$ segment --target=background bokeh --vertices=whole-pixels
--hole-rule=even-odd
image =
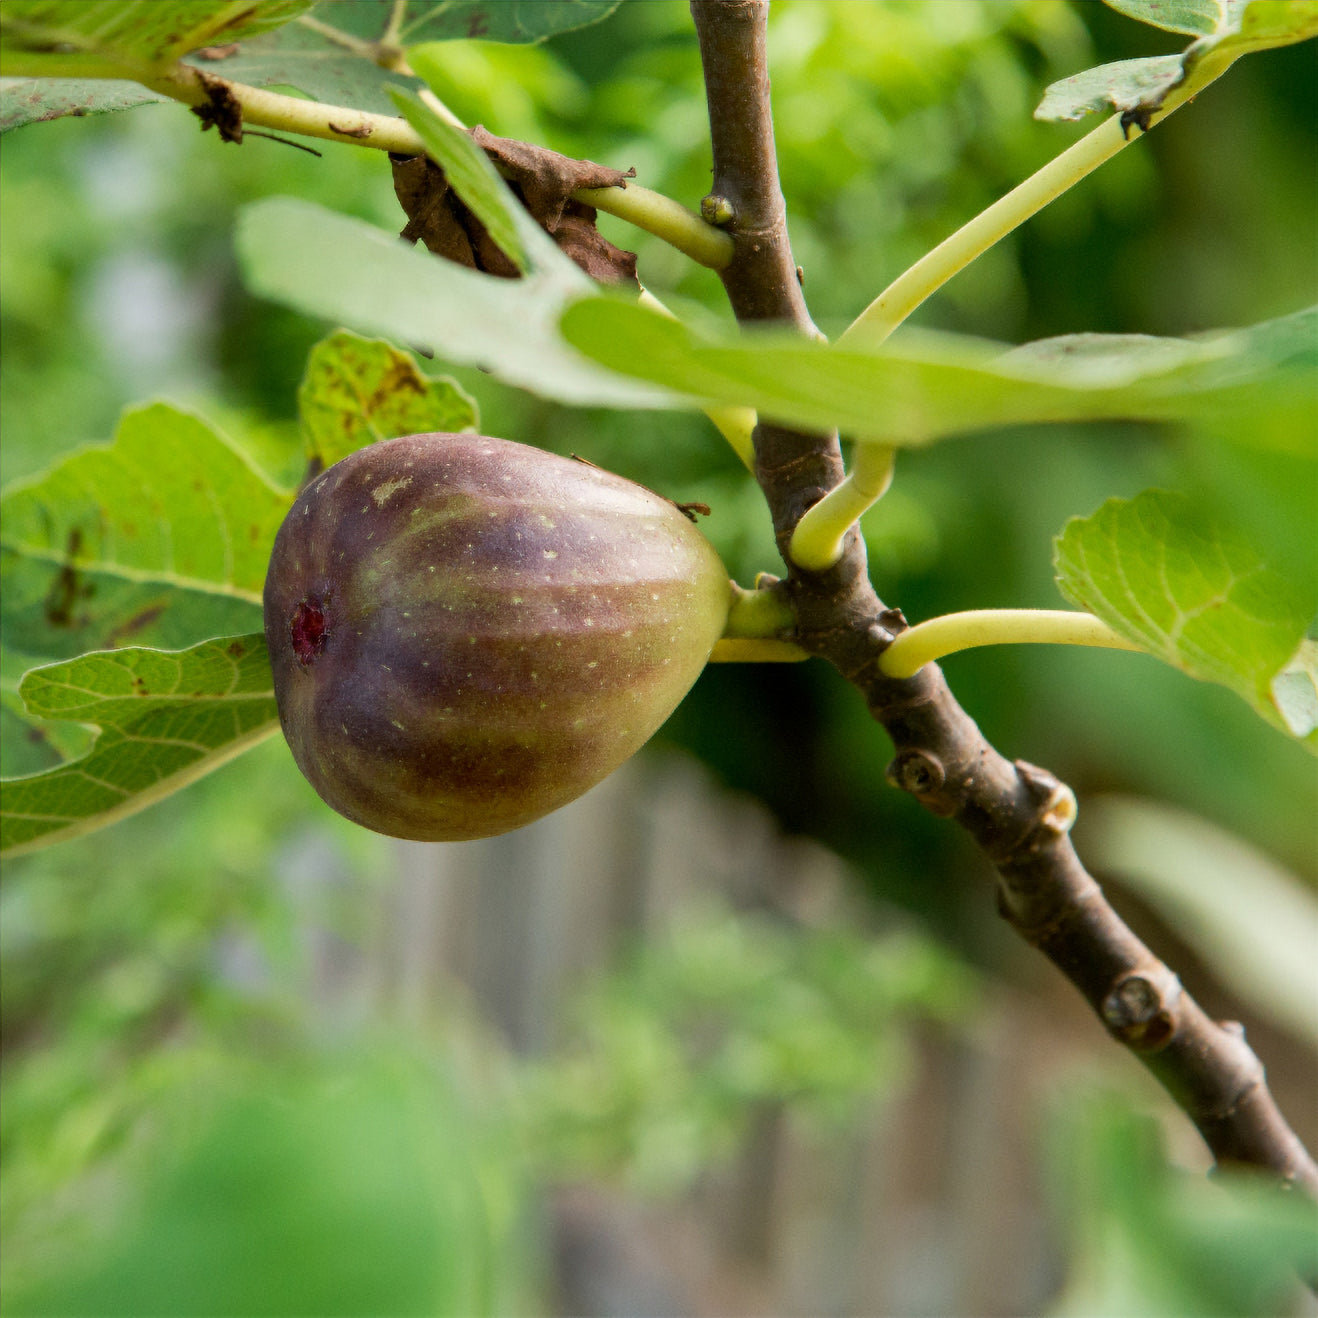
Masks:
[[[225,1300],[232,1312],[261,1312],[292,1257],[308,1280],[306,1312],[377,1311],[376,1271],[400,1277],[394,1312],[523,1312],[576,1302],[555,1230],[582,1205],[545,1199],[546,1187],[581,1182],[670,1197],[735,1148],[769,1105],[803,1097],[852,1110],[867,1090],[919,1086],[920,1062],[871,1055],[873,1038],[979,1028],[974,1006],[1004,993],[1051,1005],[1053,984],[995,921],[984,863],[957,833],[884,783],[890,745],[836,674],[812,664],[710,667],[632,774],[617,807],[638,829],[672,773],[700,800],[730,793],[729,820],[758,800],[768,855],[792,857],[794,893],[827,854],[829,917],[788,919],[747,876],[664,905],[664,919],[616,919],[596,956],[572,952],[533,1038],[515,1038],[496,983],[472,974],[437,979],[423,1026],[381,994],[325,1000],[326,986],[398,951],[379,929],[417,857],[333,818],[300,779],[282,744],[269,744],[145,815],[7,866],[3,888],[6,1265],[39,1312],[131,1312],[164,1251],[186,1279],[236,1271],[204,1239],[184,1240],[187,1202],[262,1200],[260,1165],[319,1204],[343,1202],[342,1219],[257,1249],[263,1218],[251,1220],[250,1277]],[[254,451],[296,428],[295,394],[307,351],[329,328],[245,292],[232,248],[235,214],[246,201],[287,192],[397,230],[402,222],[382,153],[331,146],[320,159],[260,138],[226,146],[176,105],[35,125],[6,137],[0,160],[0,475],[20,481],[80,444],[108,441],[123,406],[159,396],[194,407]],[[1032,121],[1044,85],[1094,63],[1178,49],[1182,42],[1093,4],[1049,0],[776,0],[770,22],[776,128],[792,238],[815,320],[837,333],[895,274],[1086,129]],[[1257,55],[963,273],[916,313],[915,323],[1015,342],[1083,330],[1174,335],[1249,323],[1312,304],[1318,281],[1318,87],[1311,45]],[[893,492],[864,521],[879,594],[915,619],[966,607],[1057,606],[1050,541],[1069,517],[1154,485],[1184,489],[1260,533],[1303,526],[1318,504],[1312,468],[1287,455],[1168,428],[1114,424],[989,433],[902,456]],[[1118,795],[1209,820],[1314,887],[1318,782],[1310,759],[1231,696],[1131,654],[1007,647],[955,656],[946,667],[959,698],[1002,752],[1048,766],[1088,799]],[[450,42],[443,97],[465,121],[637,172],[639,181],[694,206],[708,187],[710,163],[697,51],[684,3],[628,0],[608,21],[531,48]],[[759,492],[703,417],[571,411],[437,361],[479,400],[485,431],[580,455],[715,512],[703,525],[743,584],[776,562]],[[1207,963],[1163,909],[1118,883],[1118,902],[1199,993],[1246,1021],[1312,1141],[1312,1046],[1231,997],[1232,968]],[[726,312],[716,276],[606,216],[600,228],[637,253],[646,285]],[[755,1044],[759,1079],[721,1086],[714,1062],[655,1102],[706,1016],[717,1019],[706,1060],[735,1038]],[[369,1241],[363,1286],[314,1292],[375,1204],[399,1225]],[[75,1257],[118,1239],[93,1291],[50,1289]],[[484,859],[490,882],[515,892],[535,840]],[[316,1132],[353,1143],[363,1166],[326,1181]],[[1059,1005],[1041,1049],[1097,1028]],[[1062,1244],[1033,1273],[1035,1298],[1059,1292]],[[321,1210],[291,1192],[266,1214],[286,1224]],[[634,856],[615,865],[617,892],[646,891]],[[138,1235],[119,1240],[112,1224],[135,1212]],[[382,1140],[399,1106],[416,1123]],[[416,1115],[421,1092],[445,1117]],[[780,1027],[799,1008],[796,1044]],[[1205,872],[1206,892],[1234,880]]]

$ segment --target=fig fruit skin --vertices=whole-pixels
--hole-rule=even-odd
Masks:
[[[491,836],[522,826],[575,799],[630,757],[663,723],[699,675],[726,622],[733,587],[713,547],[677,506],[640,485],[591,465],[507,440],[434,432],[378,442],[350,455],[311,481],[299,495],[276,536],[264,594],[264,616],[282,730],[301,770],[327,804],[358,824],[402,839],[448,841]]]

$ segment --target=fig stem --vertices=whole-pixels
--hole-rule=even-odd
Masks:
[[[1018,609],[992,609],[961,612],[936,617],[901,631],[880,656],[879,667],[886,676],[902,679],[913,677],[924,665],[960,650],[989,645],[1017,643],[1044,643],[1078,645],[1139,651],[1143,648],[1124,637],[1094,615],[1081,611]]]
[[[710,663],[755,662],[798,662],[812,657],[806,651],[790,641],[767,638],[723,638],[717,642],[709,658]]]
[[[668,243],[701,265],[716,270],[724,268],[732,259],[734,243],[730,236],[675,200],[645,187],[629,182],[623,187],[579,188],[571,194],[574,199],[626,221]]]
[[[784,584],[776,578],[767,578],[770,584],[748,590],[731,581],[732,601],[723,635],[714,647],[708,662],[796,662],[810,657],[806,651],[792,641],[789,636],[794,626],[794,616],[784,592]]]
[[[786,640],[795,627],[794,614],[785,593],[784,584],[773,577],[770,584],[748,590],[730,581],[732,599],[722,639],[767,639]]]
[[[895,463],[895,449],[887,444],[856,443],[852,469],[845,479],[805,512],[793,530],[788,549],[789,556],[796,565],[807,571],[825,571],[842,558],[845,538],[860,516],[886,493],[892,481]]]
[[[983,253],[1136,139],[1128,135],[1130,122],[1124,114],[1114,114],[944,240],[904,272],[873,300],[838,339],[876,346],[884,341],[922,302]],[[1212,54],[1197,62],[1182,83],[1172,89],[1158,107],[1152,108],[1138,120],[1142,135],[1221,75],[1242,51]]]

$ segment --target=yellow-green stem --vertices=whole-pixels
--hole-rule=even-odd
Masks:
[[[724,638],[716,642],[708,662],[715,663],[748,662],[799,662],[811,657],[808,653],[790,641],[767,638]]]
[[[989,248],[1133,141],[1132,125],[1123,128],[1121,115],[1115,114],[962,227],[897,278],[861,314],[837,341],[876,345],[883,342],[924,300]],[[1162,105],[1148,115],[1148,127],[1162,120],[1224,72],[1236,56],[1217,61],[1203,61],[1185,83],[1169,92]]]
[[[777,577],[762,577],[771,584],[749,590],[731,582],[732,601],[723,634],[725,638],[782,638],[794,628],[795,620],[792,609],[778,587]]]
[[[855,446],[852,469],[843,481],[805,512],[795,528],[789,544],[789,558],[798,566],[809,571],[823,571],[835,564],[842,555],[845,536],[861,515],[884,495],[891,484],[895,462],[895,449],[887,445],[858,442]]]
[[[981,646],[1016,643],[1043,643],[1091,646],[1137,651],[1142,647],[1126,639],[1095,616],[1084,612],[1022,609],[968,611],[936,617],[902,631],[880,657],[880,669],[893,678],[909,678],[928,663],[958,651]]]
[[[224,87],[240,107],[245,125],[408,155],[424,154],[424,147],[417,133],[401,118],[324,104],[225,80]],[[578,190],[571,195],[596,209],[613,214],[673,245],[698,263],[718,270],[731,260],[732,239],[677,202],[651,190],[634,186]],[[194,107],[208,103],[207,75],[192,66],[179,64],[162,74],[143,75],[141,82],[151,90]],[[432,107],[459,126],[459,122],[446,107],[431,101]]]
[[[709,662],[793,662],[808,658],[809,654],[787,638],[795,624],[794,615],[774,576],[763,576],[760,580],[770,583],[748,590],[731,581],[732,600],[723,636],[716,644]]]
[[[667,242],[703,266],[717,270],[729,265],[733,254],[733,240],[727,233],[709,224],[697,214],[671,198],[635,184],[629,184],[624,188],[581,188],[572,194],[574,199],[627,221]]]

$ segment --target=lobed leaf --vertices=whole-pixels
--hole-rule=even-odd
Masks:
[[[257,294],[364,332],[382,334],[397,342],[427,345],[451,360],[476,365],[507,382],[571,404],[637,408],[674,406],[678,402],[666,391],[648,387],[600,368],[564,342],[557,320],[568,302],[590,295],[594,285],[527,216],[520,235],[533,267],[522,280],[499,279],[409,248],[381,230],[313,204],[286,198],[271,198],[246,207],[239,221],[238,249],[247,285]],[[335,279],[324,279],[326,269],[336,270]]]
[[[168,67],[180,57],[199,48],[222,45],[280,25],[310,8],[313,0],[257,0],[243,4],[232,0],[153,0],[149,4],[110,0],[8,0],[0,9],[0,72],[9,77],[140,77]]]
[[[831,346],[771,330],[735,338],[700,335],[679,322],[608,297],[571,304],[562,318],[563,337],[589,357],[619,373],[632,375],[709,404],[754,407],[765,418],[810,429],[838,428],[854,438],[896,445],[923,445],[943,437],[1012,424],[1110,419],[1193,420],[1220,427],[1257,428],[1275,445],[1314,450],[1312,416],[1318,372],[1317,312],[1309,311],[1243,330],[1192,339],[1158,339],[1145,336],[1069,336],[1010,349],[986,341],[945,334],[907,334],[880,347]]]
[[[291,492],[278,489],[202,419],[161,402],[126,412],[110,445],[80,449],[44,473],[7,489],[0,498],[0,612],[7,643],[29,653],[59,658],[132,641],[174,648],[226,630],[250,630],[260,625],[261,592],[273,536],[291,501]]]
[[[0,782],[0,854],[13,855],[100,828],[136,812],[197,779],[278,730],[278,720],[265,641],[261,634],[213,639],[179,652],[132,648],[94,653],[29,671],[18,688],[29,714],[36,718],[69,720],[98,727],[100,733],[86,756],[40,773]]]
[[[40,771],[41,782],[73,783],[61,761],[86,756],[90,735],[84,710],[46,697],[33,665],[55,656],[80,664],[102,650],[128,656],[176,650],[185,655],[210,655],[198,638],[262,626],[261,598],[272,540],[293,494],[275,486],[201,419],[162,403],[127,412],[111,445],[77,451],[44,474],[4,491],[0,565],[5,584],[0,599],[7,648],[0,656],[0,718],[6,735],[2,772],[7,776]],[[410,355],[341,330],[313,348],[298,398],[310,459],[321,467],[379,439],[430,430],[456,431],[476,426],[475,403],[452,381],[425,378]],[[140,738],[120,754],[147,785],[69,825],[79,832],[135,811],[219,765],[264,733],[243,725],[236,740],[181,766],[169,739]],[[115,650],[127,637],[162,649]],[[246,664],[260,636],[238,638]],[[189,688],[192,698],[214,700],[214,692]],[[69,835],[61,823],[50,830],[52,839]],[[99,739],[94,754],[119,743]]]
[[[1264,564],[1250,544],[1229,529],[1207,523],[1184,496],[1151,489],[1131,500],[1111,499],[1088,518],[1072,518],[1054,544],[1058,585],[1067,600],[1094,614],[1141,648],[1198,679],[1220,683],[1243,697],[1261,715],[1318,751],[1318,732],[1286,716],[1275,685],[1291,667],[1314,612],[1314,600]]]
[[[1300,42],[1318,34],[1318,0],[1105,0],[1112,8],[1164,29],[1194,35],[1199,38],[1180,54],[1122,61],[1090,69],[1049,86],[1033,117],[1042,120],[1076,120],[1091,112],[1112,109],[1120,112],[1157,109],[1173,87],[1182,87],[1187,98],[1245,53]]]
[[[341,329],[313,347],[297,397],[309,459],[318,470],[327,467],[369,443],[403,435],[432,432],[454,433],[479,428],[477,403],[452,379],[433,380],[422,374],[413,357],[380,340],[370,340]]]

